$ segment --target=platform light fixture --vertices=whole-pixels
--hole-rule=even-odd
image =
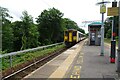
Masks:
[[[100,5],[100,12],[102,15],[102,19],[101,23],[102,21],[101,34],[101,51],[100,55],[103,56],[104,56],[104,13],[106,13],[106,4],[109,3],[110,3],[110,1],[106,1],[102,0],[102,2],[99,2],[95,5]]]

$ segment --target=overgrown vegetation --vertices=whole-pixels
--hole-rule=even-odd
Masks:
[[[1,7],[0,8],[1,13],[0,15],[2,15],[2,50],[4,53],[8,53],[10,52],[22,50],[30,48],[32,48],[43,45],[46,45],[58,42],[62,42],[63,40],[63,38],[64,30],[69,29],[76,29],[83,33],[85,33],[86,32],[82,29],[78,27],[77,23],[67,18],[63,18],[64,14],[57,9],[53,8],[51,8],[47,10],[43,10],[40,14],[36,19],[37,24],[34,23],[33,18],[31,15],[29,15],[27,11],[23,11],[22,15],[20,19],[22,20],[20,21],[11,22],[12,16],[10,16],[9,11],[8,9]]]
[[[106,19],[104,23],[105,25],[105,42],[109,43],[110,44],[111,44],[111,40],[112,32],[112,23],[113,17],[110,17]],[[116,43],[116,47],[118,44],[118,22],[119,24],[118,20],[119,22],[118,18],[120,17],[116,16],[115,21],[116,22],[115,29],[115,33],[116,33],[115,37]]]
[[[104,41],[105,42],[109,44],[111,44],[111,39],[109,38],[105,38]],[[116,46],[118,46],[118,39],[116,39]]]
[[[110,39],[111,38],[112,30],[112,23],[113,17],[110,17],[106,19],[104,23],[105,24],[104,28],[105,26],[105,38],[109,38]],[[118,39],[118,25],[119,21],[118,23],[119,19],[118,21],[118,16],[116,16],[115,21],[116,21],[115,30],[116,35],[116,39]]]
[[[43,57],[50,54],[50,53],[54,53],[53,52],[58,50],[66,46],[63,44],[61,45],[60,45],[48,48],[48,49],[36,51],[34,52],[29,52],[24,54],[13,56],[12,57],[12,66],[14,67],[21,64],[31,60],[33,60],[39,57]],[[10,57],[5,57],[3,58],[2,59],[2,69],[5,70],[8,68],[10,68]]]

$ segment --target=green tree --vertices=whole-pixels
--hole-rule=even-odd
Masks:
[[[64,35],[60,33],[63,32],[62,21],[63,13],[58,10],[59,9],[51,8],[53,9],[45,10],[38,16],[36,23],[37,21],[38,25],[38,29],[40,36],[39,37],[39,41],[40,41],[42,45],[54,43],[59,42],[61,39],[61,35]]]
[[[79,28],[77,30],[84,34],[85,34],[85,31],[83,29]]]
[[[76,23],[68,18],[64,18],[64,27],[67,29],[78,29],[78,27],[77,23]]]
[[[111,33],[113,33],[109,31],[112,31],[112,23],[113,17],[109,17],[109,19],[108,17],[104,23],[105,25],[105,37],[107,38],[111,38]],[[115,30],[116,34],[117,37],[118,35],[118,22],[119,24],[118,20],[119,22],[118,18],[120,17],[116,16],[115,22],[116,22]],[[110,35],[110,36],[109,37],[109,35]]]
[[[27,11],[23,11],[23,16],[21,18],[22,21],[17,21],[12,24],[12,27],[14,31],[14,46],[15,52],[17,50],[21,50],[29,48],[37,47],[39,44],[38,39],[39,35],[37,27],[33,22],[33,19],[31,15],[28,15]]]
[[[12,23],[13,32],[14,36],[14,51],[19,51],[21,49],[22,43],[22,37],[23,33],[22,35],[23,30],[22,29],[23,25],[22,21],[16,21]]]
[[[11,21],[7,20],[11,18],[12,18],[9,14],[9,12],[7,8],[0,7],[1,14],[0,14],[2,17],[2,51],[7,51],[8,52],[13,51],[13,31],[11,27]]]
[[[65,30],[68,29],[75,29],[83,33],[85,33],[85,31],[83,29],[79,28],[79,27],[76,22],[73,21],[68,18],[64,18],[63,21],[64,26],[63,24],[64,28],[65,26]]]
[[[0,12],[0,54],[2,51],[2,12]]]
[[[39,45],[38,38],[39,34],[38,31],[37,26],[35,26],[34,22],[33,24],[33,20],[32,16],[27,13],[27,11],[23,11],[23,16],[21,17],[23,25],[22,28],[22,45],[21,49],[23,49],[35,47]]]
[[[110,28],[106,34],[106,38],[111,38],[111,30]]]
[[[104,23],[105,25],[105,38],[110,38],[112,37],[108,35],[112,34],[110,32],[112,28],[112,17],[109,18],[108,17]]]

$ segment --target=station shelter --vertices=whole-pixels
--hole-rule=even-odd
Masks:
[[[101,29],[102,23],[98,22],[94,22],[88,25],[89,38],[88,43],[89,45],[93,45],[100,46],[101,44]]]

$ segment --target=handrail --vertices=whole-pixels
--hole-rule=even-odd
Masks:
[[[21,53],[24,53],[34,51],[45,48],[50,47],[56,45],[64,43],[62,42],[53,44],[50,45],[42,46],[30,49],[23,50],[15,52],[8,53],[1,55],[0,54],[0,58],[8,56],[17,55]]]

